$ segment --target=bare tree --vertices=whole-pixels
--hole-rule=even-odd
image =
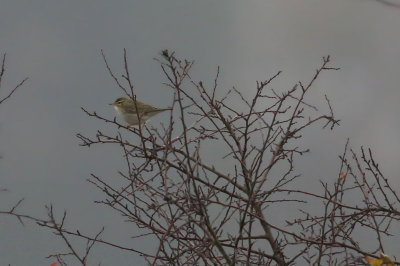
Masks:
[[[143,233],[133,237],[141,242],[145,238],[158,244],[154,250],[139,250],[102,239],[102,229],[97,235],[91,236],[65,226],[66,213],[58,220],[52,207],[48,207],[48,218],[40,219],[17,213],[18,204],[8,211],[0,212],[16,216],[21,220],[27,219],[34,220],[41,226],[52,230],[64,240],[69,251],[52,255],[64,266],[67,258],[73,258],[82,265],[86,265],[93,245],[97,243],[142,255],[150,265],[290,265],[307,263],[314,265],[366,265],[364,257],[379,258],[379,251],[385,252],[385,239],[391,236],[393,226],[397,226],[400,218],[399,206],[400,200],[382,173],[369,150],[362,148],[359,155],[345,144],[337,179],[333,184],[321,183],[321,193],[293,188],[294,182],[302,177],[294,167],[294,161],[309,150],[301,145],[302,134],[314,124],[332,130],[340,122],[335,118],[329,98],[325,96],[326,113],[321,113],[316,105],[307,101],[321,72],[339,70],[330,66],[330,56],[324,57],[321,64],[308,82],[298,82],[290,89],[283,91],[271,88],[271,84],[281,75],[280,71],[267,80],[257,82],[249,98],[235,87],[223,92],[218,87],[219,68],[211,87],[193,79],[190,72],[193,62],[179,59],[172,53],[164,51],[158,61],[167,80],[165,84],[172,92],[171,110],[167,121],[153,127],[149,123],[132,128],[126,126],[115,118],[108,118],[82,108],[87,115],[105,122],[118,131],[114,136],[99,131],[92,137],[77,134],[82,146],[103,145],[119,145],[127,168],[118,173],[119,183],[113,178],[93,174],[88,181],[104,193],[104,199],[97,202],[114,210]],[[103,57],[110,75],[126,95],[135,100],[135,91],[124,52],[124,73],[120,79],[114,74],[103,52]],[[299,206],[300,212],[295,219],[280,217],[280,223],[273,222],[273,207],[283,208],[287,204]],[[79,238],[87,241],[85,250],[80,250],[72,244],[71,238]],[[364,244],[358,240],[360,230],[374,239],[373,243]],[[220,158],[206,150],[207,146],[225,152]],[[308,202],[322,206],[309,211],[305,208]]]

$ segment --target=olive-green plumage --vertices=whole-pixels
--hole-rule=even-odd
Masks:
[[[111,104],[129,125],[139,125],[139,119],[142,125],[150,118],[155,115],[159,113],[167,110],[171,110],[171,108],[160,109],[136,100],[135,101],[129,98],[119,97]]]

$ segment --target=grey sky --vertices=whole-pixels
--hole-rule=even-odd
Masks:
[[[89,118],[80,110],[81,106],[112,118],[116,114],[107,104],[121,94],[107,73],[99,51],[103,48],[116,72],[122,69],[122,48],[128,49],[130,69],[133,74],[139,99],[163,108],[169,104],[170,91],[161,85],[164,79],[158,64],[152,59],[163,49],[175,50],[179,56],[195,60],[196,64],[192,72],[197,79],[210,83],[214,77],[217,66],[221,66],[221,88],[228,88],[234,85],[246,94],[255,88],[255,81],[268,78],[280,70],[284,72],[274,86],[291,87],[297,80],[308,80],[320,64],[322,56],[331,55],[333,64],[343,70],[324,74],[317,83],[315,101],[322,101],[324,93],[329,96],[341,124],[334,132],[315,130],[304,140],[313,150],[299,165],[299,170],[313,180],[334,178],[338,165],[337,155],[342,151],[346,138],[350,137],[352,147],[366,145],[372,148],[386,175],[399,191],[400,123],[399,117],[400,81],[400,11],[372,0],[313,0],[235,1],[231,0],[111,1],[100,0],[96,1],[0,0],[0,53],[8,52],[7,71],[0,96],[27,75],[31,78],[10,100],[0,107],[0,154],[4,157],[0,162],[0,186],[8,188],[10,192],[0,194],[0,207],[4,208],[21,197],[26,197],[24,210],[32,214],[45,215],[43,205],[52,203],[61,211],[66,208],[70,214],[70,224],[93,232],[106,225],[106,236],[137,247],[151,244],[131,241],[128,235],[133,232],[129,225],[120,226],[121,220],[107,209],[93,206],[92,202],[102,196],[84,180],[93,172],[112,177],[123,164],[115,147],[80,148],[75,136],[77,132],[92,134],[99,128],[113,130],[100,122]],[[15,219],[0,216],[0,265],[47,265],[51,262],[43,257],[64,246],[59,240],[29,224],[23,228]],[[99,247],[98,258],[105,265],[130,265],[134,256],[122,256],[119,252]],[[163,119],[161,114],[151,122],[156,123]]]

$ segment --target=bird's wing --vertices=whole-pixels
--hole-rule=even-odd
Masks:
[[[142,103],[143,102],[136,101],[136,102],[138,109],[143,110],[143,112],[150,112],[158,110],[158,109],[150,105]]]
[[[142,103],[143,102],[137,101],[136,100],[137,109],[136,106],[134,104],[131,106],[127,106],[126,108],[128,113],[136,113],[137,111],[138,110],[142,110],[143,113],[150,112],[157,110],[158,110],[150,105]]]

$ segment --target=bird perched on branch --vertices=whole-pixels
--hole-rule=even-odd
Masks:
[[[165,108],[163,109],[157,108],[139,101],[128,98],[120,97],[122,98],[118,98],[112,103],[110,105],[114,106],[114,107],[124,120],[127,123],[131,126],[139,125],[139,120],[142,125],[149,119],[157,114],[167,110],[171,110],[173,108]]]

